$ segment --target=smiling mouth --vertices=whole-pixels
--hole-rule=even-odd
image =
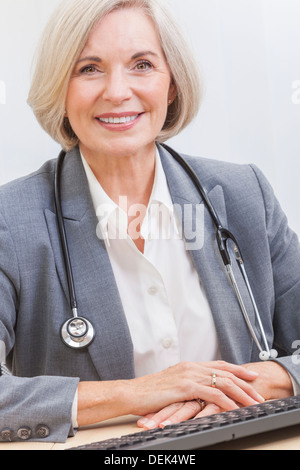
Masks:
[[[97,118],[99,121],[104,123],[111,124],[122,124],[129,123],[136,120],[140,115],[141,114],[136,114],[138,115],[130,116],[112,117],[107,117]]]

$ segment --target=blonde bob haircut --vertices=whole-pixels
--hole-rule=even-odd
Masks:
[[[83,50],[90,34],[94,28],[103,17],[113,11],[123,8],[140,8],[152,19],[159,35],[161,43],[170,71],[173,82],[177,89],[177,96],[169,108],[163,128],[157,138],[157,142],[163,142],[176,135],[188,125],[198,112],[201,99],[201,85],[197,67],[194,59],[175,21],[159,0],[63,0],[54,12],[43,33],[35,60],[35,66],[28,98],[28,102],[42,128],[67,151],[78,145],[78,139],[71,127],[69,121],[65,116],[65,105],[69,82],[75,65]]]

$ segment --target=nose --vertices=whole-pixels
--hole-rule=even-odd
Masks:
[[[103,94],[103,99],[111,102],[116,105],[128,100],[132,97],[132,90],[129,81],[128,77],[126,77],[126,73],[119,70],[115,70],[107,75],[105,84],[105,88]]]

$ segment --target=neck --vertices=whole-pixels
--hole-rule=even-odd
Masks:
[[[150,151],[141,153],[139,156],[105,157],[94,157],[83,151],[84,156],[86,160],[103,189],[110,198],[127,212],[128,218],[128,233],[138,248],[143,254],[145,243],[140,234],[142,221],[145,216],[147,207],[150,199],[155,177],[155,145],[153,145]],[[142,205],[141,213],[139,211]]]
[[[91,155],[83,149],[82,152],[92,171],[106,193],[116,204],[120,206],[127,212],[128,220],[128,234],[133,240],[139,250],[143,253],[145,244],[143,239],[140,234],[141,226],[143,220],[146,214],[146,209],[150,199],[155,177],[155,143],[148,151],[144,151],[139,154],[134,156],[120,156],[116,157],[112,156],[107,157]]]
[[[92,171],[106,193],[116,204],[119,204],[120,198],[125,196],[129,207],[132,204],[142,204],[147,206],[151,195],[155,174],[155,145],[153,145],[146,151],[142,152],[138,155],[122,156],[108,156],[91,154],[82,149],[83,154]]]

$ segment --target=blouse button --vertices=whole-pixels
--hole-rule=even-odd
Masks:
[[[165,338],[162,342],[162,344],[165,349],[169,349],[171,346],[173,342],[174,341],[170,338]]]
[[[148,289],[148,293],[153,296],[157,294],[158,290],[158,288],[154,286],[153,286]]]

